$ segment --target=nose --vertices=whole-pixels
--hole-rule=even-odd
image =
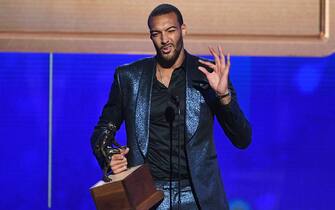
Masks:
[[[168,33],[163,32],[161,35],[161,44],[163,45],[167,44],[169,40],[167,34]]]

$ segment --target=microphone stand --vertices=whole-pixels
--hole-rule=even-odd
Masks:
[[[173,175],[172,163],[173,133],[173,122],[175,118],[175,113],[174,109],[170,106],[166,109],[165,115],[166,114],[167,121],[169,122],[170,132],[170,147],[169,151],[170,153],[169,157],[170,161],[169,160],[170,164],[169,185],[169,189],[170,199],[169,197],[170,205],[170,210],[172,210],[172,173]],[[181,201],[181,194],[180,196],[181,191],[180,180],[181,180],[180,165],[181,153],[180,130],[178,123],[179,123],[181,111],[180,110],[180,101],[178,96],[171,95],[172,100],[177,109],[177,131],[178,151],[178,206],[178,210],[180,209]]]
[[[172,158],[173,134],[173,122],[175,117],[175,113],[174,109],[170,106],[168,106],[165,112],[165,114],[166,118],[169,123],[170,131],[170,140],[169,157],[169,166],[170,170],[169,177],[169,196],[170,210],[172,210],[172,175],[173,171],[172,166]]]
[[[180,209],[181,201],[181,182],[180,184],[181,178],[181,174],[180,170],[181,166],[180,164],[181,156],[181,148],[180,131],[180,127],[177,123],[177,133],[178,149],[178,210]],[[176,96],[174,97],[176,108],[177,106],[177,122],[178,124],[180,120],[181,109],[180,111],[180,101],[178,96]]]
[[[170,205],[170,210],[172,210],[172,177],[173,171],[172,164],[173,166],[172,161],[172,153],[173,137],[173,121],[171,121],[170,124],[170,146],[169,151],[170,149],[169,154],[170,152],[169,157],[170,168],[169,181],[169,191],[170,199],[169,197]]]

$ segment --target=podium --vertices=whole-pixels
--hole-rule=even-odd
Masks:
[[[164,195],[162,191],[156,190],[151,174],[147,165],[139,165],[141,166],[132,167],[125,171],[121,173],[109,176],[113,180],[109,182],[100,181],[91,187],[90,191],[96,206],[97,210],[147,210],[163,199]]]

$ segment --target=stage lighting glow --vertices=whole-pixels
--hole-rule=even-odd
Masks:
[[[230,209],[233,210],[251,210],[250,204],[246,201],[241,199],[235,199],[237,200],[232,200],[230,203]]]
[[[309,94],[314,92],[318,87],[321,80],[322,74],[322,69],[323,69],[321,65],[312,65],[308,64],[303,66],[299,69],[297,74],[296,77],[296,85],[297,83],[299,89],[301,92]]]

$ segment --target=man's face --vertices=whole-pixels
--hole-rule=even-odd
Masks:
[[[180,25],[178,21],[175,13],[171,12],[171,13],[161,15],[151,18],[150,23],[150,37],[153,42],[154,46],[156,50],[159,62],[165,66],[170,67],[175,63],[180,53],[183,48],[183,37],[186,32],[186,28],[184,24]]]

